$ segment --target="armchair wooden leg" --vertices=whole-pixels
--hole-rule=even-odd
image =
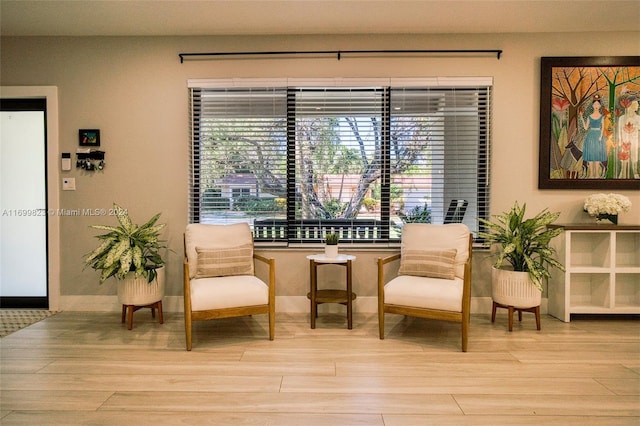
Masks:
[[[271,307],[270,306],[269,317],[269,340],[274,340],[275,334],[275,308]]]
[[[536,324],[538,332],[540,329],[541,331],[540,313],[540,306],[536,306],[535,309]]]
[[[384,313],[383,311],[379,311],[379,336],[382,341],[384,338]]]
[[[186,346],[186,350],[191,352],[192,348],[192,320],[189,312],[185,312],[185,328]]]
[[[493,301],[492,306],[492,311],[491,322],[493,323],[495,322],[496,314],[497,305],[495,301]]]
[[[461,329],[462,339],[462,350],[463,352],[467,352],[468,340],[468,332],[469,324],[463,320]]]

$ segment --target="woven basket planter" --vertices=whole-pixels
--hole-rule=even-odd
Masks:
[[[542,292],[536,287],[530,279],[528,272],[519,272],[500,269],[492,267],[492,297],[494,302],[507,306],[512,306],[516,308],[530,308],[540,305]]]
[[[118,280],[117,292],[119,303],[123,305],[145,306],[162,300],[165,290],[165,267],[157,268],[157,277],[149,284],[146,277],[141,277],[135,278],[135,273],[129,273],[124,280]]]

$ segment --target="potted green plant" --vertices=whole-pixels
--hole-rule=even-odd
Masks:
[[[100,284],[112,276],[118,280],[118,298],[123,305],[131,305],[142,306],[161,300],[164,292],[164,262],[159,251],[167,247],[159,240],[160,232],[166,224],[156,224],[160,216],[160,212],[142,225],[135,225],[129,216],[127,210],[114,203],[113,212],[118,221],[119,226],[99,225],[92,225],[91,228],[108,231],[104,234],[95,237],[102,242],[97,248],[85,256],[84,261],[85,265],[100,272]]]
[[[337,257],[338,253],[339,234],[335,233],[327,233],[325,237],[325,255],[328,257],[333,258]]]
[[[533,217],[525,220],[526,203],[520,207],[517,201],[510,211],[495,216],[495,222],[483,219],[478,220],[487,229],[478,233],[479,237],[484,239],[488,244],[500,246],[492,272],[492,295],[495,302],[508,306],[528,308],[539,305],[543,288],[542,283],[544,279],[550,277],[549,267],[555,267],[563,271],[565,267],[554,258],[556,251],[550,244],[551,240],[563,232],[563,228],[549,228],[548,225],[552,224],[559,216],[560,212],[552,213],[545,209]],[[513,287],[520,284],[526,288],[520,289]],[[505,262],[511,268],[505,268]]]

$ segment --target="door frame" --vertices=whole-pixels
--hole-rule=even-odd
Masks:
[[[0,91],[0,97],[16,99],[41,98],[46,99],[46,132],[47,136],[46,157],[47,206],[50,212],[58,212],[60,207],[60,181],[59,142],[58,91],[56,86],[1,86]],[[56,214],[47,214],[48,288],[49,311],[58,311],[60,302],[60,217]]]

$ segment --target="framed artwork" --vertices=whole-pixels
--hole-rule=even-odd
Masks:
[[[640,171],[639,152],[640,118],[638,104],[640,100],[640,56],[625,56],[621,57],[541,57],[540,133],[539,172],[538,188],[543,189],[640,189]]]
[[[100,129],[79,129],[79,145],[87,147],[96,147],[100,146]]]

